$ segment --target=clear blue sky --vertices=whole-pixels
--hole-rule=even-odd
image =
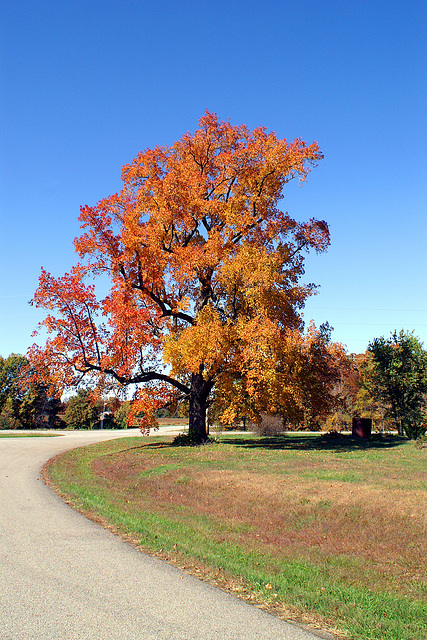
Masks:
[[[314,216],[328,221],[333,239],[328,253],[307,259],[306,280],[320,285],[319,294],[306,305],[305,320],[328,321],[334,328],[333,339],[345,343],[351,352],[362,352],[372,338],[402,328],[412,330],[427,344],[426,237],[427,5],[424,1],[268,0],[196,0],[38,0],[16,0],[3,4],[1,31],[1,176],[0,355],[26,351],[41,313],[27,304],[36,289],[41,266],[59,277],[76,261],[72,241],[78,233],[79,205],[90,204],[120,189],[120,168],[144,148],[172,143],[187,131],[193,131],[206,108],[233,124],[262,125],[289,139],[318,140],[325,157],[301,189],[295,184],[288,185],[282,206],[300,221]]]

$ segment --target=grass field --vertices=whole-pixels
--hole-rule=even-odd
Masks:
[[[426,573],[427,539],[427,450],[416,449],[413,443],[397,437],[374,437],[368,445],[343,436],[333,439],[325,435],[288,434],[270,439],[239,435],[222,436],[217,443],[201,447],[174,447],[164,438],[126,438],[80,448],[57,457],[47,468],[47,477],[73,505],[126,537],[132,543],[283,617],[359,640],[421,640],[427,638],[427,594]]]

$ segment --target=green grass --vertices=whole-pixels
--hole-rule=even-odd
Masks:
[[[51,437],[58,436],[61,434],[51,433],[36,433],[32,432],[26,433],[1,433],[0,431],[0,438],[7,438],[28,437]]]
[[[102,518],[150,552],[183,566],[226,588],[285,617],[317,622],[320,627],[337,629],[357,640],[422,640],[427,638],[427,590],[419,560],[425,557],[425,523],[426,453],[402,438],[376,439],[364,446],[349,439],[329,442],[323,435],[299,435],[274,438],[252,438],[246,435],[234,438],[229,435],[213,446],[172,448],[163,437],[114,440],[71,451],[56,458],[48,471],[53,482],[79,510]]]

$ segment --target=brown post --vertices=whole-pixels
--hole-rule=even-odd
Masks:
[[[366,418],[354,417],[352,423],[352,435],[358,437],[368,439],[370,438],[372,429],[372,418]]]

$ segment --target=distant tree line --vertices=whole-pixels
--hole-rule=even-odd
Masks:
[[[29,361],[25,356],[18,354],[11,354],[6,358],[0,357],[0,429],[59,429],[70,428],[79,429],[110,428],[127,428],[130,402],[123,402],[114,397],[106,400],[96,398],[89,389],[78,389],[75,395],[64,400],[60,399],[57,389],[53,386],[34,382],[34,372]]]
[[[6,358],[0,357],[0,429],[23,429],[56,428],[61,424],[58,416],[62,407],[61,401],[53,394],[46,384],[33,382],[30,364],[25,356],[13,353]]]

